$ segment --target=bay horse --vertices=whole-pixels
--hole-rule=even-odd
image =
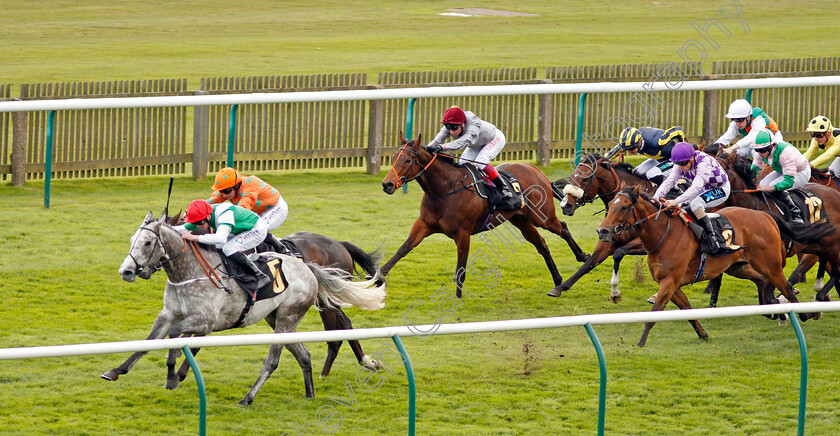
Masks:
[[[619,191],[622,183],[628,186],[641,186],[644,192],[652,196],[656,188],[650,181],[633,173],[629,164],[608,161],[600,153],[586,154],[573,172],[563,190],[564,195],[560,206],[564,215],[572,216],[577,209],[598,199],[603,201],[605,208],[609,208],[609,203]],[[614,262],[611,281],[610,302],[619,303],[623,296],[619,289],[619,266],[625,255],[645,255],[646,253],[633,228],[607,241],[598,241],[591,255],[577,271],[559,286],[549,292],[548,296],[560,296],[562,292],[568,290],[583,276],[602,263],[611,254]]]
[[[289,285],[274,297],[255,302],[245,317],[241,318],[249,297],[233,278],[228,275],[218,251],[190,244],[190,250],[178,232],[167,223],[165,214],[155,221],[150,211],[132,237],[129,252],[118,271],[124,281],[133,282],[138,277],[146,279],[161,268],[167,272],[167,282],[164,292],[164,307],[157,316],[147,339],[173,338],[192,335],[201,336],[214,332],[253,324],[263,319],[278,333],[295,331],[297,325],[319,296],[327,304],[334,307],[351,305],[367,310],[376,310],[384,307],[385,285],[375,285],[376,279],[365,282],[354,283],[347,279],[347,273],[337,268],[328,268],[305,263],[296,258],[269,252],[260,255],[267,259],[280,262],[280,268]],[[239,404],[250,405],[262,386],[277,366],[284,345],[271,345],[258,379]],[[311,399],[314,395],[309,352],[303,344],[285,345],[296,359],[303,373],[306,397]],[[174,369],[180,350],[170,350],[167,360],[167,389],[176,389],[180,380]],[[214,281],[199,263],[199,255],[221,276]],[[139,352],[133,354],[120,368],[126,371],[147,352]]]
[[[391,195],[401,186],[415,179],[424,191],[420,209],[420,215],[414,223],[406,240],[393,256],[380,269],[381,276],[385,277],[395,264],[431,234],[442,233],[455,241],[457,249],[456,284],[456,296],[460,298],[468,259],[471,235],[491,229],[508,221],[519,229],[526,240],[532,244],[543,258],[557,287],[562,283],[562,278],[556,266],[545,241],[539,233],[536,227],[544,228],[565,240],[579,262],[585,261],[587,256],[574,240],[565,223],[557,218],[552,197],[560,198],[545,174],[534,165],[521,163],[503,164],[496,168],[515,174],[521,186],[525,207],[514,210],[491,211],[489,202],[478,194],[467,169],[456,164],[450,155],[429,153],[421,143],[421,135],[414,140],[408,140],[400,133],[401,146],[392,158],[392,168],[382,182],[384,192]]]
[[[719,276],[724,273],[753,281],[757,287],[760,304],[778,303],[772,292],[774,286],[791,302],[797,302],[792,286],[786,280],[783,270],[786,259],[786,248],[781,239],[780,232],[802,243],[815,243],[836,230],[830,225],[812,226],[795,233],[782,218],[776,215],[745,208],[729,207],[717,212],[726,217],[732,225],[734,234],[726,242],[744,247],[726,256],[706,256],[699,253],[699,244],[692,230],[685,225],[680,217],[663,210],[643,193],[639,186],[623,188],[610,203],[609,211],[596,231],[602,241],[608,241],[616,234],[634,227],[647,252],[648,264],[651,275],[660,286],[652,311],[662,311],[670,300],[681,309],[690,309],[691,305],[681,286]],[[691,320],[691,324],[701,339],[707,339],[708,335],[697,320]],[[648,322],[637,346],[643,347],[654,323]],[[813,314],[799,314],[804,322]]]

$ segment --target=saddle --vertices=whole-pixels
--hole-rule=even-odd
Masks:
[[[681,210],[680,216],[686,224],[691,229],[699,243],[699,252],[714,256],[725,256],[744,248],[743,246],[733,244],[734,234],[734,230],[730,222],[725,216],[714,213],[707,214],[717,233],[722,236],[725,245],[719,250],[713,251],[705,230],[701,225],[697,224],[698,219],[691,211]]]
[[[295,257],[299,259],[303,260],[303,255],[301,251],[294,242],[281,238],[277,238],[281,245],[281,250],[279,254]],[[273,247],[265,242],[261,242],[253,251],[255,253],[274,252]]]
[[[487,199],[490,204],[491,210],[507,210],[520,209],[525,206],[525,202],[522,196],[522,190],[521,185],[516,177],[511,173],[507,171],[499,171],[499,178],[508,188],[513,195],[509,198],[505,198],[498,188],[496,188],[484,172],[471,163],[464,163],[463,165],[468,171],[472,179],[471,185],[475,187],[475,191],[483,198]]]
[[[811,191],[803,187],[804,188],[791,189],[787,191],[794,202],[799,208],[801,212],[802,218],[806,226],[820,220],[822,207],[822,199]],[[790,214],[790,210],[787,205],[781,202],[771,195],[767,195],[764,197],[770,199],[782,216],[789,220]]]

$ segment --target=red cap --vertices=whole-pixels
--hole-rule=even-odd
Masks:
[[[186,223],[193,223],[198,222],[207,218],[212,212],[212,207],[208,201],[201,199],[195,200],[189,204],[186,211],[185,220]]]
[[[441,124],[466,124],[466,116],[463,110],[462,110],[456,106],[454,106],[445,111]]]

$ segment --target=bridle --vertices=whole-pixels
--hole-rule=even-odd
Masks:
[[[183,247],[180,252],[171,257],[167,252],[165,245],[164,245],[160,234],[159,225],[157,230],[154,229],[143,224],[139,229],[141,231],[150,231],[155,237],[154,245],[152,248],[152,254],[160,247],[163,254],[158,260],[156,264],[143,266],[137,260],[132,253],[136,239],[132,243],[128,256],[131,258],[135,265],[135,273],[138,274],[149,268],[153,270],[152,274],[153,274],[163,268],[166,263],[170,262],[184,253],[187,245],[185,240]]]
[[[433,153],[433,157],[427,165],[423,166],[419,161],[418,151],[412,149],[410,145],[407,144],[399,148],[399,152],[395,158],[394,163],[398,162],[402,153],[406,151],[413,153],[414,155],[411,161],[411,164],[408,169],[409,171],[414,168],[415,165],[422,167],[414,176],[407,177],[396,172],[395,165],[392,165],[391,172],[393,172],[397,178],[396,188],[398,188],[409,182],[421,177],[426,171],[435,161],[438,155]]]
[[[604,194],[598,194],[596,189],[596,195],[588,198],[586,194],[592,186],[593,181],[597,178],[603,180],[607,180],[607,179],[598,175],[598,163],[596,160],[594,167],[591,167],[592,176],[587,178],[586,188],[582,188],[570,180],[570,185],[574,186],[581,190],[583,193],[579,198],[573,194],[571,195],[576,198],[576,204],[580,207],[590,203],[594,202],[596,198],[603,198],[614,194],[618,192],[621,181],[613,166],[603,166],[608,169],[609,169],[615,181],[616,188],[611,192]],[[589,164],[580,164],[589,167]]]
[[[630,195],[624,192],[620,192],[615,195],[625,197],[631,202],[630,211],[625,218],[623,222],[613,227],[612,231],[614,235],[617,235],[627,228],[633,228],[638,226],[653,217],[653,221],[657,221],[661,213],[667,210],[667,208],[658,207],[656,212],[639,219],[628,225],[627,223],[631,217],[636,217],[636,203]],[[659,248],[665,239],[670,229],[671,220],[668,218],[665,232],[659,240],[655,247],[649,250],[643,246],[646,252],[650,253]]]

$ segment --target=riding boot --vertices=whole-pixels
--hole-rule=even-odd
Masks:
[[[284,254],[288,255],[289,253],[288,249],[274,236],[270,233],[268,233],[264,241],[271,249],[273,251],[279,254]]]
[[[228,258],[238,263],[246,271],[257,277],[257,288],[261,289],[270,283],[271,279],[254,264],[246,255],[241,252],[236,252],[231,255]]]
[[[661,174],[659,174],[649,179],[650,182],[658,186],[662,184],[662,182],[666,179],[665,175]]]
[[[504,198],[512,198],[513,195],[507,186],[500,177],[496,177],[498,178],[492,179],[494,185],[502,194]]]
[[[792,199],[787,191],[774,191],[773,194],[777,199],[783,202],[789,209],[791,214],[790,219],[793,222],[799,224],[804,224],[800,209]]]
[[[703,225],[705,229],[707,237],[709,241],[712,253],[719,251],[724,245],[722,237],[717,233],[710,218],[707,216],[705,216],[699,220]]]

